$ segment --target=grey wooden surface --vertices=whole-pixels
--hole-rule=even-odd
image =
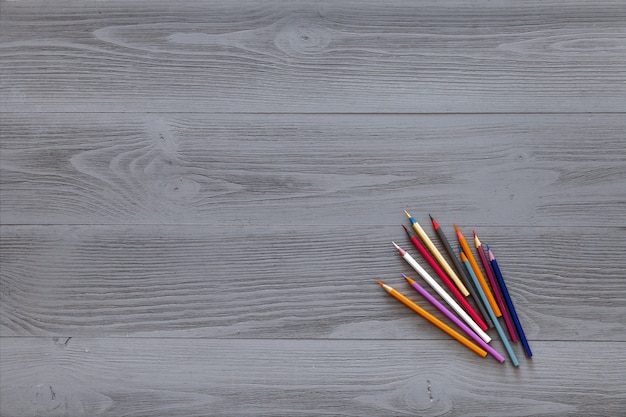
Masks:
[[[619,416],[626,410],[626,365],[622,359],[626,341],[626,238],[626,7],[622,1],[553,1],[301,2],[29,1],[0,2],[0,222],[0,416],[504,416]],[[410,248],[401,226],[406,208],[427,228],[430,212],[453,238],[453,222],[494,247],[535,355],[530,361],[516,343],[520,368],[476,356],[386,295],[373,281],[381,278],[421,302],[403,283],[399,273],[411,273],[390,244],[392,239]],[[493,329],[495,349],[505,352]]]

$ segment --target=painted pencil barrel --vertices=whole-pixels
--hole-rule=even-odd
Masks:
[[[504,362],[505,358],[492,347],[483,340],[464,323],[459,319],[442,304],[417,283],[408,277],[405,276],[410,285],[439,310],[449,319],[459,327],[481,347],[484,349],[496,359],[500,362]]]
[[[493,295],[487,284],[475,259],[467,242],[457,227],[457,233],[458,239],[467,258],[480,286],[482,289],[496,317],[501,316],[501,313]]]
[[[462,294],[466,297],[469,295],[469,291],[461,281],[457,275],[452,269],[429,237],[423,229],[417,222],[416,222],[411,224],[414,229],[441,267],[454,283]]]
[[[412,310],[420,315],[443,331],[480,356],[484,358],[487,354],[487,351],[486,351],[446,324],[440,320],[396,290],[392,289],[389,293]]]
[[[478,335],[488,344],[491,340],[491,339],[478,325],[438,283],[409,255],[405,254],[403,257],[411,267],[417,271],[420,276],[439,294],[468,325]]]
[[[506,335],[489,303],[485,294],[481,287],[478,291],[481,298],[484,303],[487,311],[506,350],[514,366],[519,366],[519,362],[513,350],[511,345],[506,337]],[[463,255],[463,262],[467,269],[470,276],[475,283],[478,284],[478,280],[468,260]]]
[[[496,260],[492,259],[490,262],[503,294],[505,301],[510,312],[517,332],[524,349],[527,357],[532,357],[532,352],[528,343],[527,339],[520,322],[511,298],[502,275],[498,264]],[[490,258],[494,255],[490,254]]]

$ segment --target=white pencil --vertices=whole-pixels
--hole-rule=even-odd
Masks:
[[[491,339],[478,325],[445,290],[432,277],[428,272],[417,263],[417,261],[403,249],[394,242],[392,242],[402,257],[447,303],[467,324],[482,339],[488,344],[491,340]]]

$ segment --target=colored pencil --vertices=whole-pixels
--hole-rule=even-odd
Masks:
[[[487,249],[490,261],[492,267],[503,295],[508,308],[511,314],[516,329],[525,351],[527,357],[532,357],[532,352],[520,322],[513,303],[504,280],[500,269],[496,259],[488,245],[487,244]]]
[[[473,233],[475,246],[491,288],[502,314],[505,324],[505,326],[512,342],[516,342],[518,339],[516,331],[510,315],[496,279],[493,274],[491,265],[487,259],[481,242],[474,230]]]
[[[469,295],[469,291],[462,282],[443,256],[417,221],[405,210],[405,213],[411,223],[413,228],[419,237],[421,239],[437,261],[455,284],[462,294],[466,297]]]
[[[468,339],[448,325],[424,309],[390,286],[379,281],[377,281],[379,285],[385,289],[385,291],[401,302],[412,310],[420,315],[443,331],[480,356],[485,357],[488,352]]]
[[[489,343],[491,339],[472,318],[468,315],[466,311],[462,309],[456,301],[431,277],[412,256],[394,242],[392,242],[393,244],[399,252],[401,256],[412,268],[416,270],[419,274],[446,302],[485,342]]]
[[[482,287],[479,287],[479,294],[493,323],[506,350],[514,366],[519,366],[519,362],[513,350],[511,345],[508,340],[504,331],[495,315],[495,313],[491,307],[491,305],[488,301],[486,295],[482,289]],[[462,261],[467,269],[469,274],[473,281],[478,285],[478,280],[469,261],[464,252],[461,252]]]
[[[478,309],[484,321],[488,327],[493,327],[488,315],[481,302],[476,289],[470,279],[464,267],[459,261],[457,253],[452,248],[445,234],[442,229],[432,216],[429,214],[434,230],[453,263],[457,273],[470,293],[475,305]]]
[[[404,225],[402,226],[413,244],[418,251],[441,279],[461,305],[474,321],[479,325],[482,330],[486,330],[489,328],[482,319],[463,296],[441,268],[435,260],[417,238],[416,236],[412,235]]]
[[[484,292],[491,307],[496,316],[496,317],[500,317],[501,313],[499,308],[491,292],[479,267],[465,238],[455,223],[454,225],[457,235],[457,237],[465,255],[469,261],[470,265],[474,271],[474,272],[483,291]]]
[[[438,309],[449,319],[460,328],[480,346],[493,356],[497,360],[502,363],[506,360],[501,354],[483,340],[464,323],[459,319],[449,310],[425,289],[412,279],[404,274],[402,275],[412,287]]]

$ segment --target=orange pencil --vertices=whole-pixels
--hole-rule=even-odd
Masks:
[[[376,282],[388,292],[388,293],[414,311],[446,333],[451,336],[478,355],[482,357],[488,356],[486,351],[468,339],[448,325],[424,309],[390,286],[379,281]]]
[[[456,231],[459,242],[479,282],[481,287],[485,293],[487,299],[490,305],[494,312],[496,317],[503,316],[490,289],[476,261],[466,240],[459,229],[455,223],[454,227]]]

